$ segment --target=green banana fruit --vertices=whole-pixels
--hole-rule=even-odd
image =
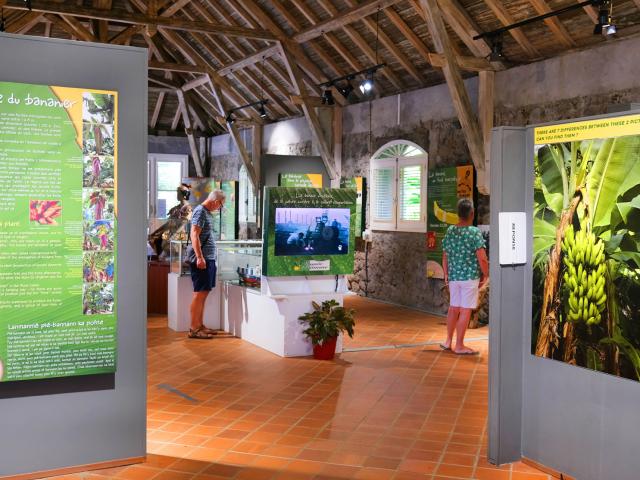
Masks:
[[[596,325],[601,322],[606,308],[605,280],[606,267],[604,249],[604,242],[596,237],[593,233],[587,233],[584,229],[576,232],[571,224],[566,230],[561,246],[562,250],[564,271],[562,275],[562,286],[564,309],[561,319],[565,319],[570,322],[583,322],[589,325]]]

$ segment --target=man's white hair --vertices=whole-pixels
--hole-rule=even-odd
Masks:
[[[216,189],[209,193],[207,200],[209,200],[213,201],[218,200],[222,201],[226,199],[226,195],[223,191],[219,189]]]

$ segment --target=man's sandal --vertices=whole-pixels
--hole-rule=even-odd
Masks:
[[[212,329],[205,326],[203,326],[202,329],[205,333],[212,335],[214,335],[214,336],[219,334],[221,333],[217,330]]]
[[[188,338],[197,339],[212,339],[213,335],[210,333],[206,332],[205,328],[201,326],[195,329],[190,329],[188,334]]]

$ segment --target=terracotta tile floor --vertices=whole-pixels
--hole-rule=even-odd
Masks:
[[[434,480],[438,479],[547,480],[551,477],[520,463],[497,468],[486,462],[487,406],[487,340],[471,343],[482,352],[479,357],[460,357],[442,351],[436,346],[348,352],[333,362],[317,361],[307,358],[283,359],[233,337],[196,342],[166,328],[166,319],[157,317],[149,319],[148,436],[148,460],[144,464],[66,476],[70,479],[179,480],[185,479],[294,480]],[[355,339],[346,343],[348,347],[434,341],[443,338],[444,330],[441,319],[418,312],[351,297],[346,303],[359,312]],[[471,331],[469,337],[487,337],[487,328]],[[184,396],[162,389],[162,385],[176,389]]]

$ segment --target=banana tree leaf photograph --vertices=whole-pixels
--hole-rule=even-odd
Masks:
[[[568,142],[539,144],[535,146],[534,175],[532,354],[636,381],[640,381],[640,135],[585,139]]]

